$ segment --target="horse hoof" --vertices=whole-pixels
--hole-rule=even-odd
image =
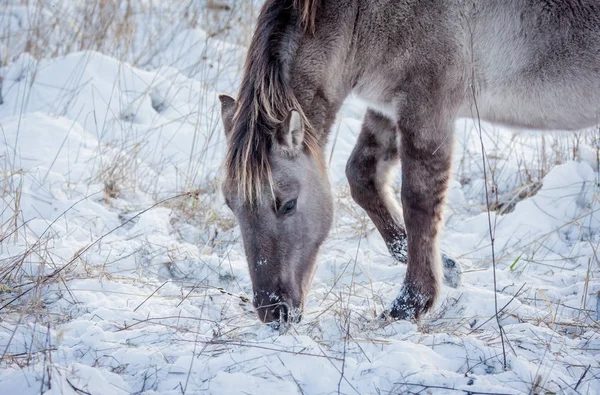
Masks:
[[[410,309],[401,308],[397,307],[394,302],[391,308],[387,311],[383,312],[379,317],[380,320],[387,321],[395,321],[406,320],[408,321],[416,319],[416,316],[414,314],[414,310]]]
[[[429,310],[433,303],[433,297],[428,296],[411,290],[405,286],[402,289],[399,296],[393,302],[389,310],[383,313],[379,319],[408,320],[418,319]]]
[[[462,268],[458,261],[451,258],[445,254],[442,254],[442,261],[444,276],[443,280],[444,284],[452,288],[458,288],[462,281]]]

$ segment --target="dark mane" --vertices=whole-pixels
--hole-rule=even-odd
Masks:
[[[260,13],[254,35],[247,55],[243,79],[237,102],[237,110],[234,117],[229,146],[225,162],[227,177],[237,183],[239,194],[249,201],[260,199],[265,180],[272,187],[271,170],[268,159],[274,131],[292,110],[298,111],[302,116],[305,127],[305,146],[312,153],[317,149],[317,140],[293,92],[289,79],[291,64],[300,38],[302,34],[305,17],[310,24],[318,0],[267,0]]]

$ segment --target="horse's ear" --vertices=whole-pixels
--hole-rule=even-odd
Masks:
[[[221,105],[221,116],[226,136],[230,134],[233,127],[233,118],[235,113],[236,103],[235,99],[229,95],[221,94],[219,98]]]
[[[297,153],[302,149],[304,142],[304,125],[300,114],[296,111],[292,110],[287,117],[282,128],[279,129],[277,135],[277,143],[282,150],[291,153]]]

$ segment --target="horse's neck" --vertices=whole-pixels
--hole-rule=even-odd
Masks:
[[[382,68],[400,54],[412,22],[406,16],[414,6],[415,0],[392,1],[386,0],[336,0],[338,1],[321,1],[315,33],[307,32],[301,38],[292,63],[291,76],[295,93],[313,126],[321,137],[321,141],[325,142],[335,120],[335,115],[348,95],[353,91],[362,95],[365,100],[376,106],[383,86],[388,83],[382,79]]]
[[[301,39],[294,58],[291,71],[292,85],[297,98],[315,131],[323,148],[325,143],[335,121],[336,115],[345,99],[352,91],[353,77],[356,61],[353,57],[356,18],[358,7],[363,0],[340,0],[340,1],[321,2],[315,33],[306,32]]]

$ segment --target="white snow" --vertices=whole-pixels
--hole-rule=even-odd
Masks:
[[[397,295],[407,268],[394,262],[373,225],[350,197],[343,169],[360,129],[364,105],[349,98],[332,132],[328,156],[336,203],[336,221],[319,257],[319,264],[301,321],[282,334],[258,322],[250,301],[252,290],[239,229],[218,191],[219,166],[225,150],[217,94],[236,92],[249,26],[238,25],[226,35],[208,34],[202,24],[176,29],[161,19],[154,27],[144,26],[144,11],[153,22],[162,6],[140,1],[135,18],[141,24],[129,52],[64,49],[54,35],[51,44],[65,51],[38,57],[22,51],[20,40],[0,45],[10,57],[0,59],[3,103],[0,109],[0,394],[175,394],[186,393],[233,394],[508,393],[600,393],[600,337],[597,306],[600,289],[598,131],[542,134],[481,125],[489,173],[484,180],[478,124],[457,120],[453,175],[446,209],[441,248],[464,265],[463,285],[456,289],[445,287],[433,312],[419,322],[382,323],[376,318]],[[494,237],[497,294],[494,290],[494,274],[484,188],[488,188],[492,201],[508,202],[520,188],[541,180],[542,188],[504,214],[490,213]],[[35,22],[21,23],[28,7],[12,1],[7,9],[0,6],[0,31],[17,35]],[[150,36],[169,30],[152,46],[152,58],[142,48],[145,28]],[[507,366],[504,370],[501,339],[495,316],[497,308],[504,333]],[[76,19],[78,2],[55,2]],[[71,29],[65,24],[55,34]]]

